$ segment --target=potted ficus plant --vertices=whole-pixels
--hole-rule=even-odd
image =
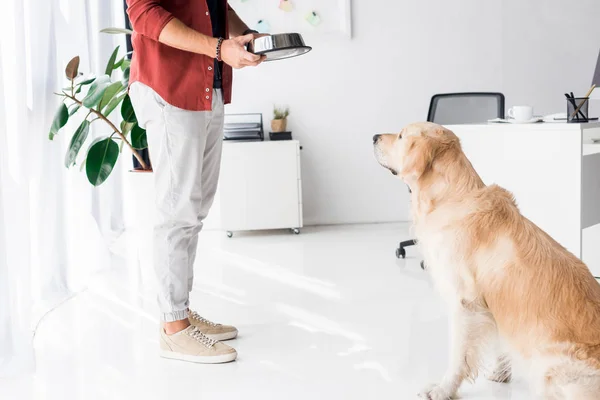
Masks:
[[[65,73],[70,85],[55,94],[62,98],[62,102],[54,117],[49,133],[50,140],[60,133],[69,120],[81,115],[85,115],[72,135],[64,160],[65,167],[69,168],[76,165],[81,150],[88,140],[90,126],[98,120],[106,126],[108,134],[90,142],[81,162],[85,168],[88,181],[95,186],[102,184],[111,173],[124,146],[129,148],[144,170],[152,170],[137,151],[147,147],[146,131],[138,125],[136,116],[128,94],[130,61],[124,56],[118,60],[119,46],[117,46],[109,58],[104,74],[87,76],[79,73],[79,56],[74,57],[66,66]],[[118,107],[123,120],[118,127],[108,118]],[[113,79],[114,74],[120,77]],[[118,32],[123,34],[125,29]],[[114,73],[120,69],[121,73]]]
[[[285,132],[287,127],[287,118],[289,115],[289,107],[279,107],[275,106],[273,113],[273,119],[271,123],[272,132],[278,133],[279,132]]]
[[[128,93],[130,62],[128,58],[129,53],[118,59],[119,47],[116,47],[110,57],[103,74],[87,76],[79,72],[79,57],[74,57],[64,70],[70,85],[55,94],[61,97],[62,101],[56,113],[49,132],[49,139],[53,140],[57,134],[65,134],[65,127],[68,121],[78,118],[79,124],[76,130],[71,135],[64,162],[67,169],[78,163],[86,170],[87,178],[92,185],[97,186],[105,182],[111,173],[123,148],[128,147],[142,169],[134,169],[126,178],[126,189],[130,194],[123,198],[128,229],[135,233],[134,250],[142,264],[152,264],[152,252],[147,251],[148,243],[152,243],[152,221],[153,205],[154,187],[152,174],[136,173],[151,171],[151,165],[141,156],[139,151],[147,148],[146,131],[139,126]],[[104,125],[107,134],[94,140],[88,140],[89,128],[93,123]],[[132,30],[117,28],[105,28],[101,32],[115,34],[131,34]],[[142,281],[150,286],[153,279],[142,272]],[[115,118],[116,110],[120,111],[120,119]],[[82,150],[86,142],[90,142],[86,151]],[[120,123],[113,122],[123,119]]]

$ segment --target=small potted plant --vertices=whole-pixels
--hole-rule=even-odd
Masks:
[[[287,127],[287,118],[289,114],[289,107],[284,108],[275,106],[274,109],[274,114],[273,119],[271,123],[272,132],[278,133],[279,132],[285,132]]]

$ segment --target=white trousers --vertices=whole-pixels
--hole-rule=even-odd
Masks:
[[[224,108],[222,92],[219,88],[213,92],[212,111],[190,111],[177,108],[167,103],[151,88],[139,82],[134,82],[130,88],[130,96],[140,127],[146,129],[150,156],[154,174],[156,211],[154,225],[154,268],[158,283],[158,301],[163,321],[169,322],[184,319],[188,316],[189,296],[193,283],[193,267],[198,241],[198,234],[213,202],[218,182],[222,147]]]

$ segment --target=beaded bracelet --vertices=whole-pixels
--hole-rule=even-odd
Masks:
[[[220,38],[219,36],[218,41],[216,48],[216,57],[217,61],[222,61],[221,56],[221,47],[224,40],[221,36]]]

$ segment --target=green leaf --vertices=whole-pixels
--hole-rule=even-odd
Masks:
[[[92,140],[90,144],[88,146],[85,152],[86,156],[83,161],[80,167],[80,172],[84,170],[83,169],[87,162],[87,155],[92,147],[97,143],[107,138],[107,136],[103,136],[105,137],[98,137]],[[90,124],[91,126],[91,121]]]
[[[137,124],[135,124],[131,131],[131,145],[136,149],[140,150],[144,149],[148,147],[146,131]]]
[[[65,72],[67,78],[71,80],[75,79],[78,75],[78,69],[80,61],[80,60],[79,56],[77,56],[72,59],[69,62],[66,67]]]
[[[120,66],[122,71],[124,72],[130,67],[131,61],[127,60],[124,60],[121,64]],[[127,71],[127,74],[129,74],[129,71]]]
[[[119,105],[126,95],[126,93],[125,93],[121,95],[113,98],[112,99],[108,104],[103,112],[104,116],[108,117],[115,108]]]
[[[128,67],[124,70],[123,75],[123,81],[122,79],[123,86],[128,87],[129,85],[130,72],[130,68]]]
[[[115,70],[121,67],[122,63],[125,61],[125,57],[126,56],[122,57],[119,61],[115,62],[113,66],[113,70]]]
[[[74,134],[72,138],[67,152],[65,158],[65,167],[68,168],[75,164],[76,157],[83,144],[87,138],[89,131],[90,122],[84,119]]]
[[[122,82],[118,81],[109,85],[105,91],[101,100],[98,106],[98,110],[101,111],[123,88]]]
[[[67,122],[69,117],[68,107],[62,102],[55,114],[50,130],[49,135],[49,140],[53,140],[54,137],[59,131]]]
[[[133,31],[129,29],[128,29],[109,27],[108,29],[107,27],[99,31],[103,33],[114,34],[133,34]]]
[[[81,92],[84,86],[88,85],[92,83],[96,80],[96,77],[92,77],[77,83],[74,85],[75,93],[77,94]],[[72,89],[70,87],[66,89],[68,90]]]
[[[81,106],[78,104],[76,104],[75,107],[72,108],[69,112],[69,117],[73,115],[79,110]]]
[[[131,100],[129,95],[126,95],[123,101],[121,108],[121,115],[124,120],[124,121],[131,122],[137,122],[135,112],[132,105]]]
[[[123,136],[127,136],[135,125],[137,124],[137,122],[133,123],[125,122],[127,121],[122,121],[120,126]]]
[[[119,153],[119,147],[117,143],[110,138],[106,138],[97,142],[91,146],[88,152],[86,160],[86,174],[90,183],[95,186],[98,186],[104,182],[111,173],[117,160]]]
[[[104,75],[98,78],[97,78],[95,82],[91,85],[89,90],[86,96],[82,102],[84,106],[88,108],[92,108],[98,104],[102,98],[105,90],[107,89],[110,84],[110,78],[106,75]]]
[[[106,75],[110,76],[114,68],[114,64],[119,50],[120,46],[117,46],[114,50],[107,64],[105,72]]]
[[[91,77],[93,78],[90,78],[79,83],[77,84],[82,86],[87,85],[93,83],[96,79],[96,77]]]
[[[98,137],[92,140],[92,141],[89,145],[86,151],[86,157],[90,150],[93,146],[94,145],[99,142],[103,140],[108,138],[108,136],[103,136],[105,137]]]
[[[93,77],[76,84],[75,87],[76,89],[75,94],[77,94],[81,92],[84,86],[88,85],[92,83],[96,80],[96,77]],[[70,88],[67,89],[70,90]]]

